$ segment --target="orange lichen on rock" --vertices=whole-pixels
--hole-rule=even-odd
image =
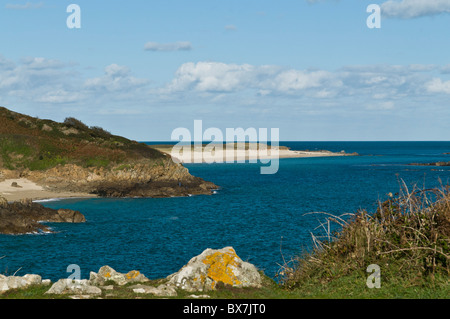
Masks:
[[[208,265],[207,277],[213,280],[212,287],[210,288],[214,289],[216,283],[221,282],[225,284],[233,286],[240,285],[241,283],[237,278],[233,270],[239,266],[237,262],[239,258],[234,250],[235,249],[230,248],[227,252],[217,252],[206,257],[203,261],[204,264]]]
[[[138,271],[133,270],[126,274],[126,278],[130,280],[131,279],[135,279],[138,275],[139,277],[140,272]]]

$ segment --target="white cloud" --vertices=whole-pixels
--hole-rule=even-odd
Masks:
[[[242,65],[213,62],[199,62],[197,63],[186,63],[180,66],[176,72],[175,77],[169,86],[169,89],[175,91],[181,91],[192,88],[198,91],[213,91],[228,92],[242,89],[251,84],[250,78],[255,69],[253,66],[246,64]]]
[[[436,15],[444,13],[450,13],[450,0],[408,0],[396,1],[390,0],[381,4],[382,15],[391,18],[398,18],[407,19],[420,17],[425,16],[429,16]]]
[[[0,70],[2,71],[6,70],[10,70],[14,68],[15,67],[15,63],[12,61],[5,58],[4,56],[0,55]]]
[[[446,13],[450,13],[450,0],[389,0],[381,3],[382,16],[389,18],[395,18],[408,19],[420,17],[425,16],[432,16],[441,14]],[[305,1],[311,4],[322,2],[330,1],[332,0],[307,0]],[[340,0],[334,0],[335,3]]]
[[[82,93],[78,92],[68,91],[62,88],[54,90],[50,90],[46,92],[42,95],[38,96],[36,100],[37,102],[54,104],[69,103],[79,102],[81,100],[85,98],[85,97]]]
[[[84,100],[103,99],[106,95],[110,100],[118,99],[125,96],[129,97],[135,95],[139,96],[138,91],[149,83],[149,80],[137,78],[131,75],[131,71],[127,67],[114,64],[109,65],[105,67],[103,76],[85,79],[84,80],[74,64],[64,63],[58,60],[48,59],[40,57],[29,57],[20,59],[18,63],[6,59],[0,55],[0,94],[5,98],[9,97],[15,101],[27,101],[31,103],[59,104],[80,102]]]
[[[441,70],[437,66],[423,65],[359,65],[344,67],[334,71],[285,68],[274,65],[257,66],[248,64],[230,64],[218,62],[189,62],[181,65],[175,73],[174,77],[167,85],[154,92],[171,99],[188,100],[197,98],[213,100],[216,95],[223,94],[231,101],[245,97],[255,101],[259,99],[265,102],[269,99],[286,98],[331,99],[363,97],[380,101],[388,101],[420,96],[424,91],[424,84],[432,79],[432,74],[437,70]],[[386,104],[383,108],[388,110],[390,104]],[[224,101],[223,95],[220,101]]]
[[[24,58],[17,64],[0,56],[0,66],[1,70],[0,75],[0,89],[15,90],[19,90],[24,87],[35,88],[50,86],[54,86],[68,79],[75,74],[72,71],[68,69],[69,65],[57,60],[46,59],[41,57],[33,58]]]
[[[413,65],[355,65],[333,70],[287,68],[274,65],[259,65],[212,62],[183,63],[167,83],[153,83],[150,77],[137,78],[127,66],[112,64],[105,66],[102,74],[87,78],[82,76],[82,67],[50,59],[29,57],[15,62],[0,56],[0,95],[3,99],[3,104],[13,105],[25,102],[29,104],[64,105],[108,106],[117,108],[130,107],[138,113],[154,106],[169,105],[173,106],[226,105],[232,108],[262,108],[301,105],[311,111],[322,111],[331,104],[340,105],[343,112],[359,102],[362,110],[367,109],[393,112],[401,109],[401,105],[411,104],[426,97],[432,104],[444,98],[446,94],[450,94],[450,82],[435,76],[447,66]]]
[[[450,64],[447,65],[442,67],[441,69],[441,73],[446,74],[450,74]],[[1,65],[1,61],[0,63]]]
[[[116,92],[128,90],[129,91],[144,86],[150,82],[146,79],[140,79],[132,76],[129,68],[125,66],[121,66],[116,64],[112,64],[105,67],[104,72],[104,76],[100,77],[93,78],[87,79],[84,83],[84,87],[90,90],[94,90],[106,92]]]
[[[6,10],[7,9],[16,10],[23,10],[38,9],[43,7],[45,5],[41,2],[37,3],[27,2],[24,4],[13,4],[9,3],[5,5]]]
[[[69,103],[81,101],[85,96],[80,87],[79,75],[73,68],[74,64],[64,63],[58,60],[42,58],[43,57],[28,57],[20,59],[17,63],[6,59],[0,55],[0,93],[5,102],[10,104],[27,103],[34,105],[38,103],[54,104]]]
[[[60,61],[52,59],[47,59],[40,57],[28,57],[20,59],[22,63],[27,66],[27,68],[36,70],[51,69],[58,69],[62,68],[67,65],[66,64]]]
[[[285,92],[289,92],[321,87],[333,77],[332,73],[324,71],[314,71],[310,72],[302,70],[296,70],[292,69],[290,70],[284,71],[279,74],[274,78],[273,83],[273,88],[278,91]],[[338,86],[340,82],[336,82]]]
[[[269,92],[286,93],[286,94],[303,92],[308,89],[321,88],[326,83],[332,87],[336,87],[340,85],[339,80],[335,80],[333,75],[329,72],[323,71],[310,71],[290,69],[286,69],[276,66],[254,66],[247,64],[229,64],[217,62],[200,62],[196,63],[184,63],[176,72],[175,77],[171,83],[166,87],[170,91],[180,91],[193,90],[201,92],[237,92],[252,89],[257,90],[259,94],[267,95]]]
[[[190,42],[184,41],[185,42],[165,43],[149,42],[145,44],[144,49],[147,51],[172,52],[170,51],[187,51],[192,50],[192,45]]]
[[[434,78],[434,79],[426,83],[425,86],[429,93],[441,93],[450,94],[450,81],[443,81],[439,78]]]

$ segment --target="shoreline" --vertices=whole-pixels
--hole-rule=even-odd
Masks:
[[[68,192],[59,192],[48,190],[25,178],[18,178],[16,179],[6,179],[0,182],[0,196],[4,198],[9,202],[14,202],[23,200],[28,199],[34,201],[46,201],[67,199],[76,198],[98,198],[98,196],[93,194],[84,193]],[[11,186],[13,183],[17,183],[18,187]]]
[[[173,145],[148,145],[168,156],[172,156],[173,160],[184,164],[193,163],[235,163],[265,161],[276,160],[286,158],[307,158],[357,156],[357,153],[335,152],[324,150],[317,151],[301,150],[291,150],[284,146],[270,147],[265,144],[239,143],[235,143],[233,147],[225,150],[218,148],[217,150],[209,148],[205,150],[205,145],[199,150],[193,147],[190,153],[181,151],[178,157],[173,157],[171,153]],[[98,198],[102,196],[87,193],[49,190],[44,187],[37,184],[26,178],[23,177],[19,178],[8,178],[0,181],[0,196],[4,198],[9,202],[15,202],[27,199],[36,202],[40,202],[78,198]]]
[[[253,143],[243,143],[240,145],[235,143],[233,149],[228,149],[227,147],[214,149],[209,145],[207,150],[204,144],[200,150],[195,146],[191,146],[190,153],[188,147],[185,153],[186,148],[182,148],[174,151],[174,154],[172,154],[173,145],[148,145],[151,147],[163,153],[167,156],[171,156],[173,160],[184,164],[191,163],[227,163],[247,161],[270,160],[286,158],[303,158],[332,157],[357,156],[360,154],[354,153],[346,153],[345,151],[337,152],[333,152],[325,150],[314,151],[304,150],[292,150],[284,146],[279,146],[273,148],[265,144]]]

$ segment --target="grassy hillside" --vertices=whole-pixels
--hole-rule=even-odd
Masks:
[[[405,185],[399,195],[393,196],[388,200],[379,204],[378,210],[373,214],[363,210],[351,215],[349,219],[344,217],[321,215],[326,217],[323,226],[323,234],[313,236],[314,250],[285,264],[282,274],[285,287],[289,289],[298,289],[311,294],[325,296],[342,294],[342,296],[379,296],[383,298],[413,297],[428,298],[450,298],[450,190],[448,186],[438,189],[420,190],[416,189],[409,191]],[[379,269],[379,282],[382,287],[370,289],[366,286],[366,281],[374,271],[367,268],[371,265],[377,265]],[[330,223],[337,223],[342,229],[338,232],[328,231]],[[372,277],[369,281],[374,284],[376,278]]]
[[[73,118],[68,118],[62,123],[35,118],[14,112],[0,106],[0,167],[12,170],[20,169],[45,170],[60,164],[75,164],[85,167],[107,167],[112,164],[117,164],[144,159],[159,159],[165,157],[160,152],[135,141],[129,140],[123,137],[113,135],[99,127],[90,127]]]

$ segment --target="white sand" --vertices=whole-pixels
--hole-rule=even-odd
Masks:
[[[296,158],[319,157],[348,156],[350,154],[342,153],[336,153],[325,151],[296,151],[285,149],[271,148],[273,149],[264,149],[260,150],[252,149],[247,150],[239,149],[222,150],[222,149],[215,150],[212,148],[205,148],[202,150],[191,150],[189,153],[189,149],[185,150],[175,151],[172,152],[166,149],[160,149],[160,151],[172,156],[173,160],[183,163],[220,163],[244,161],[250,161],[267,160],[281,158]]]
[[[20,178],[18,179],[7,179],[0,183],[0,196],[4,197],[9,201],[17,201],[23,199],[41,200],[45,199],[62,198],[85,197],[97,197],[94,195],[82,193],[58,192],[49,191],[29,180],[24,178]],[[10,185],[15,181],[19,187],[14,187]]]

